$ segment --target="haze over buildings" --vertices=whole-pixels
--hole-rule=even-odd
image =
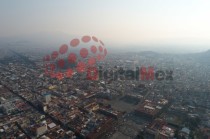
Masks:
[[[204,0],[178,0],[174,1],[162,0],[134,0],[130,1],[126,0],[109,0],[103,1],[93,0],[89,1],[77,0],[65,0],[61,2],[56,0],[36,1],[27,0],[15,1],[2,0],[0,6],[0,16],[1,20],[0,29],[0,36],[1,44],[8,44],[8,42],[25,41],[30,41],[28,47],[43,43],[42,40],[46,41],[43,45],[48,44],[52,46],[60,44],[63,40],[68,41],[71,36],[80,36],[88,34],[92,34],[98,36],[104,40],[108,46],[133,51],[140,50],[138,51],[147,50],[170,52],[195,52],[208,50],[210,47],[210,21],[209,17],[210,13],[210,1]],[[34,43],[36,42],[42,42],[42,43]]]
[[[0,106],[0,139],[112,139],[210,139],[210,27],[210,1],[204,0],[74,0],[40,0],[36,1],[28,0],[11,1],[7,0],[1,0],[0,5]]]

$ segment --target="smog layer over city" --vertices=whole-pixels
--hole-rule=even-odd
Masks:
[[[0,7],[0,135],[0,139],[210,139],[210,17],[210,1],[206,0],[92,0],[87,1],[81,0],[38,0],[34,1],[30,0],[0,0]]]

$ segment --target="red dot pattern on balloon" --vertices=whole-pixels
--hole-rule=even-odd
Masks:
[[[104,52],[104,56],[108,55],[107,54],[107,49],[105,47]]]
[[[63,79],[64,76],[63,73],[59,72],[56,74],[56,78],[59,80]]]
[[[66,77],[72,77],[74,70],[75,70],[79,73],[83,73],[83,72],[87,73],[88,67],[94,67],[98,60],[99,61],[103,61],[107,54],[107,50],[108,49],[104,48],[104,44],[101,40],[94,36],[86,36],[88,35],[84,36],[80,39],[75,38],[71,40],[69,44],[71,47],[71,49],[76,49],[72,47],[77,47],[78,45],[82,46],[83,43],[88,43],[91,41],[95,43],[96,44],[93,44],[88,47],[84,47],[79,50],[79,55],[76,55],[78,54],[72,52],[70,53],[66,56],[67,60],[66,64],[64,59],[65,59],[63,54],[66,54],[68,51],[68,45],[66,44],[61,45],[61,46],[58,51],[54,51],[49,55],[44,56],[43,61],[46,63],[48,63],[45,70],[46,74],[50,75],[51,78],[55,77],[60,80],[65,76]],[[64,71],[64,67],[67,67],[68,69],[62,73],[61,71],[60,71],[56,73],[57,69],[62,68]],[[68,64],[67,66],[67,63],[71,64],[73,64],[77,67],[72,67],[70,68]],[[60,59],[58,59],[60,54]],[[79,60],[80,60],[80,62],[76,62]],[[86,60],[87,57],[87,62]]]
[[[78,46],[80,42],[79,39],[74,39],[72,40],[71,40],[70,44],[73,48],[74,47]]]
[[[102,52],[103,52],[103,47],[101,46],[99,46],[99,51]]]
[[[65,44],[61,46],[59,50],[60,55],[61,54],[65,54],[68,50],[68,45]]]
[[[92,39],[96,42],[98,42],[98,39],[94,36],[92,36]]]
[[[55,64],[50,64],[50,70],[53,71],[54,71],[56,67]]]
[[[85,71],[86,67],[86,64],[84,62],[80,62],[78,63],[76,68],[77,72],[81,73]]]
[[[60,54],[56,51],[54,51],[51,55],[51,59],[55,60],[58,56]]]
[[[83,42],[86,43],[90,41],[91,39],[91,37],[89,36],[83,36],[82,39]]]
[[[92,57],[88,59],[88,65],[92,66],[96,64],[96,59],[93,57]]]
[[[71,63],[76,63],[77,57],[75,53],[70,53],[68,57],[68,62]]]
[[[45,74],[47,74],[48,76],[49,72],[49,66],[50,68],[49,64],[45,64]]]
[[[97,56],[97,60],[101,61],[99,60],[101,60],[101,55],[99,53]]]
[[[97,80],[98,76],[98,71],[96,67],[89,67],[87,70],[87,79],[90,80]]]
[[[88,55],[88,50],[86,48],[82,48],[80,51],[80,55],[82,58],[86,58]]]
[[[100,39],[100,43],[104,46],[104,44]]]
[[[100,60],[104,60],[105,56],[103,55],[101,55],[100,58]]]
[[[97,50],[96,46],[92,45],[94,46],[91,46],[91,52],[95,54],[97,51]]]
[[[72,77],[73,73],[73,70],[69,68],[69,70],[68,68],[65,74],[65,76],[69,78]]]
[[[59,59],[58,61],[58,65],[60,68],[64,68],[65,64],[65,61],[63,59]]]

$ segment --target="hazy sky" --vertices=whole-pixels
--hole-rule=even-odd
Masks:
[[[210,0],[0,0],[0,37],[18,36],[43,32],[60,32],[72,35],[81,35],[92,34],[101,38],[106,42],[121,45],[161,45],[186,46],[201,47],[197,50],[210,49]]]

